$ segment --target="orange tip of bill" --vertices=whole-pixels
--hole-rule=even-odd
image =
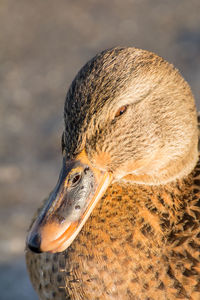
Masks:
[[[61,223],[54,222],[43,224],[41,230],[41,245],[40,247],[42,252],[50,252],[54,253],[57,252],[61,252],[68,248],[76,237],[86,222],[97,203],[102,197],[110,184],[112,180],[112,175],[109,171],[98,175],[97,180],[97,187],[95,191],[93,196],[89,202],[84,212],[77,221],[70,221],[66,220],[60,224]]]

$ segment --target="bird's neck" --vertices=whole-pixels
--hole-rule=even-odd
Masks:
[[[87,222],[84,230],[90,233],[98,236],[97,240],[102,238],[109,245],[114,245],[113,241],[120,240],[121,244],[128,242],[132,246],[143,249],[152,249],[156,251],[163,250],[163,245],[170,245],[176,237],[176,242],[178,242],[178,233],[183,231],[193,224],[192,217],[192,208],[196,202],[198,197],[195,193],[199,193],[198,189],[193,188],[194,179],[192,174],[183,179],[179,179],[169,184],[157,186],[147,186],[135,184],[122,184],[116,183],[109,187],[105,195],[97,205],[92,214]],[[198,181],[198,170],[196,170],[197,177],[196,182]]]
[[[123,175],[122,180],[125,182],[141,184],[146,185],[165,185],[180,179],[185,178],[193,171],[198,161],[198,157],[197,140],[195,134],[190,145],[186,148],[184,148],[184,153],[178,154],[174,151],[172,151],[174,157],[170,156],[170,154],[167,148],[162,149],[157,152],[159,153],[152,153],[146,160],[134,161],[131,165],[128,161],[124,171],[129,175]],[[131,167],[132,167],[132,171],[130,172]]]
[[[107,293],[113,293],[113,299],[126,299],[127,291],[131,289],[132,299],[140,299],[141,294],[144,298],[163,299],[163,294],[167,294],[169,299],[177,299],[181,295],[187,298],[187,294],[183,289],[191,293],[196,283],[196,272],[191,273],[192,280],[184,279],[195,265],[198,269],[199,249],[195,237],[200,235],[199,228],[200,207],[199,203],[200,193],[200,166],[197,166],[193,174],[184,179],[162,186],[152,186],[124,184],[113,184],[99,202],[79,234],[67,251],[73,276],[80,278],[82,283],[77,287],[77,283],[73,284],[74,300],[80,292],[87,295],[86,299],[93,299],[97,290],[103,299],[107,297]],[[151,284],[151,290],[147,287]],[[119,295],[125,295],[120,298]]]

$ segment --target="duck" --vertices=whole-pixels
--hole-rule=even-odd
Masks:
[[[105,299],[166,300],[181,299],[200,300],[200,167],[198,147],[198,121],[194,98],[189,86],[175,67],[159,56],[149,51],[130,47],[115,47],[99,53],[81,68],[68,90],[64,107],[64,128],[62,136],[62,167],[57,184],[35,215],[27,234],[25,251],[27,268],[32,284],[41,300],[88,299]]]

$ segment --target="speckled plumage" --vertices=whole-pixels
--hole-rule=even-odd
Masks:
[[[112,185],[96,208],[88,221],[77,238],[69,249],[62,253],[56,254],[33,254],[29,251],[27,255],[28,268],[32,270],[31,279],[42,299],[67,299],[67,294],[72,297],[68,299],[199,299],[200,291],[200,262],[199,258],[200,240],[200,228],[199,224],[200,214],[200,191],[199,187],[200,175],[200,169],[198,164],[193,174],[186,179],[173,184],[161,187],[131,186],[133,187]]]
[[[68,249],[61,253],[52,254],[48,253],[35,254],[26,249],[27,265],[32,283],[42,300],[87,299],[106,299],[165,300],[185,299],[200,300],[200,162],[194,168],[197,137],[194,102],[189,87],[174,68],[156,55],[140,50],[117,48],[99,54],[80,71],[68,92],[65,108],[65,124],[64,149],[67,157],[73,157],[85,147],[92,162],[103,170],[107,168],[117,174],[115,180],[98,203],[80,233]],[[167,173],[160,169],[152,175],[131,173],[127,178],[125,172],[134,163],[124,164],[134,157],[137,164],[145,156],[144,163],[159,142],[159,150],[167,144],[179,147],[175,139],[179,136],[178,143],[183,146],[179,151],[180,155],[184,149],[184,139],[188,141],[194,139],[192,151],[189,145],[182,162],[177,153],[176,163],[166,164]],[[132,83],[138,96],[133,102],[133,123],[128,122],[128,112],[125,120],[115,121],[113,108],[117,104],[116,99],[123,104],[122,98],[130,98],[130,87]],[[183,114],[187,105],[188,115]],[[102,160],[101,153],[108,154]],[[118,176],[122,173],[126,176],[122,179]],[[158,162],[162,156],[159,151]],[[168,145],[169,153],[173,150]],[[146,110],[150,108],[151,115]],[[142,85],[142,79],[146,84]],[[171,98],[178,101],[173,102]]]

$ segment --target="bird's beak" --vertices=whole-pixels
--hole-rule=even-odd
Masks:
[[[111,173],[107,172],[103,172],[93,167],[89,161],[84,150],[72,161],[67,161],[64,157],[63,161],[63,165],[57,185],[49,197],[30,229],[27,239],[27,246],[33,251],[38,253],[43,252],[60,252],[65,250],[73,241],[87,220],[99,199],[103,196],[112,179]]]

